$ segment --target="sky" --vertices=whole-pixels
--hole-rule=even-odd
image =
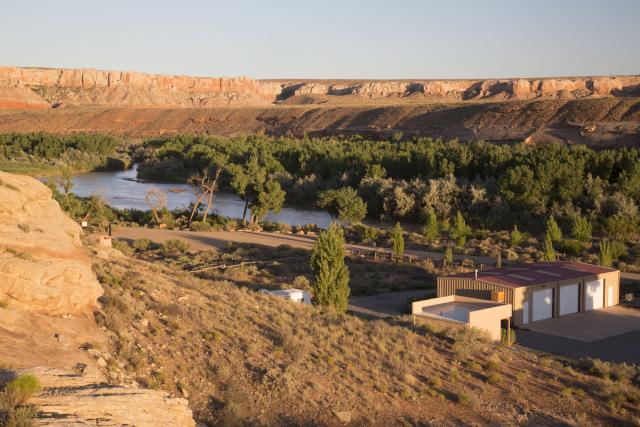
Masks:
[[[432,0],[314,0],[229,0],[225,1],[185,0],[112,0],[106,1],[36,0],[2,0],[0,10],[0,65],[126,70],[166,74],[210,76],[246,76],[254,78],[384,79],[489,78],[640,74],[640,0],[508,0]]]

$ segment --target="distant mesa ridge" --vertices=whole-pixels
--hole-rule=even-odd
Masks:
[[[278,103],[296,104],[308,102],[308,98],[321,97],[325,104],[342,98],[369,99],[397,98],[399,104],[409,99],[413,102],[450,102],[555,99],[570,99],[640,96],[640,76],[584,77],[516,79],[422,80],[295,80],[254,80],[244,77],[205,77],[173,76],[121,71],[105,71],[90,69],[65,69],[9,67],[0,67],[0,109],[37,109],[70,106],[159,107],[168,108],[178,107],[267,106]]]

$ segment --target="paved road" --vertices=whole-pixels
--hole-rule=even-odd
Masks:
[[[517,345],[528,348],[548,353],[560,355],[576,359],[589,357],[614,362],[623,362],[627,363],[640,364],[640,330],[629,332],[593,342],[586,342],[553,335],[530,331],[519,330],[517,333]]]
[[[253,244],[275,247],[286,244],[298,248],[310,250],[315,240],[313,236],[294,235],[265,232],[237,231],[222,231],[200,232],[180,230],[173,230],[138,227],[114,227],[112,235],[117,238],[133,240],[143,238],[159,243],[172,239],[179,239],[188,243],[195,249],[207,250],[216,247],[221,247],[230,242]],[[390,249],[351,244],[346,245],[348,250],[364,253],[381,252],[387,254],[391,253]],[[414,256],[418,258],[429,258],[436,261],[443,260],[443,253],[410,250],[406,250],[404,254]],[[477,263],[492,265],[495,261],[492,257],[454,255],[455,260],[471,259]]]

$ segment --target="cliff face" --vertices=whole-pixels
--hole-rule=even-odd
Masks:
[[[206,77],[171,76],[119,71],[104,71],[89,69],[59,69],[0,67],[0,109],[30,109],[66,106],[185,107],[262,106],[278,103],[296,104],[313,102],[315,97],[320,97],[323,103],[356,103],[368,100],[391,98],[398,102],[459,102],[485,100],[577,99],[591,97],[640,96],[640,76],[525,79],[368,81],[304,81],[286,80],[278,81],[254,80],[243,77],[226,78]]]
[[[111,354],[97,349],[106,347],[105,331],[95,323],[94,311],[99,309],[97,299],[104,294],[92,268],[91,260],[82,247],[79,226],[62,212],[59,205],[51,197],[50,189],[33,178],[0,172],[0,303],[0,379],[0,383],[22,373],[34,374],[43,385],[43,392],[30,401],[39,409],[33,425],[46,426],[92,425],[132,425],[148,427],[170,425],[191,427],[195,425],[186,399],[170,397],[166,392],[109,384],[101,369],[105,370]],[[113,381],[115,376],[113,368],[108,378]]]
[[[157,75],[133,72],[111,71],[103,71],[88,69],[55,69],[0,67],[0,87],[9,88],[28,88],[38,96],[41,101],[55,107],[69,105],[147,106],[170,107],[209,107],[233,105],[263,105],[271,103],[279,88],[271,84],[264,84],[244,77],[230,78],[210,78]],[[0,91],[0,108],[12,106],[2,96]]]

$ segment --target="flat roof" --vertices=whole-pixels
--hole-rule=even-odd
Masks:
[[[423,314],[434,316],[447,318],[448,319],[466,323],[469,319],[469,313],[471,312],[493,307],[501,304],[480,304],[467,301],[455,301],[424,307],[417,313],[418,315]]]
[[[545,262],[515,265],[501,268],[478,270],[478,280],[503,286],[513,288],[532,286],[547,283],[582,278],[582,277],[617,271],[616,269],[607,268],[595,265],[574,261],[561,261],[559,262]],[[467,272],[448,276],[446,278],[460,278],[473,279],[476,272]]]

